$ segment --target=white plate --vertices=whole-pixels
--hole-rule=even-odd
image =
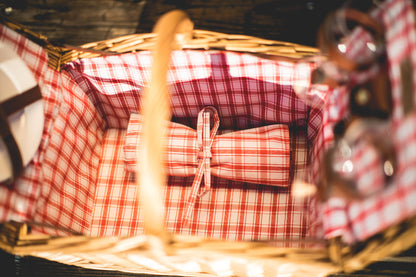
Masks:
[[[39,146],[41,139],[43,130],[44,122],[43,104],[42,100],[38,100],[30,105],[8,117],[9,126],[19,148],[21,153],[24,167],[28,164],[35,154]],[[0,102],[1,102],[36,86],[36,81],[32,73],[22,59],[9,47],[3,43],[0,43]],[[4,181],[12,177],[12,166],[8,151],[2,139],[0,139],[0,182]]]

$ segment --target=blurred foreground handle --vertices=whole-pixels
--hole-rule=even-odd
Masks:
[[[150,84],[146,88],[143,95],[142,102],[143,128],[141,142],[138,146],[140,150],[139,158],[142,162],[138,163],[137,174],[138,199],[144,221],[144,230],[146,234],[159,237],[165,244],[169,238],[165,226],[165,209],[163,193],[163,189],[167,180],[163,157],[165,153],[164,144],[166,129],[166,122],[170,121],[171,115],[168,87],[167,86],[167,74],[171,51],[176,48],[175,35],[187,33],[190,34],[193,28],[193,24],[185,13],[178,10],[174,10],[164,15],[159,19],[154,28],[154,32],[157,33],[157,39],[153,53],[153,61]]]

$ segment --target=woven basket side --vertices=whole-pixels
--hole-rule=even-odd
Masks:
[[[180,49],[187,50],[222,50],[249,53],[263,56],[272,59],[285,59],[294,60],[313,55],[319,52],[317,48],[286,42],[268,40],[250,36],[229,34],[215,32],[203,30],[194,30],[192,33],[192,38],[180,45]],[[144,34],[134,34],[107,40],[89,43],[76,48],[67,47],[71,50],[62,54],[62,64],[81,58],[90,58],[106,54],[116,54],[148,50],[153,48],[156,34],[150,33]],[[103,51],[101,53],[93,51]]]
[[[48,40],[46,36],[32,31],[28,28],[0,14],[0,22],[43,47],[49,56],[49,66],[58,70],[65,64],[78,59],[133,52],[151,50],[154,45],[156,35],[153,33],[133,34],[100,41],[87,43],[81,46],[59,45]],[[204,30],[193,30],[191,38],[179,45],[179,48],[185,50],[221,50],[248,53],[271,59],[277,59],[293,61],[309,56],[314,55],[320,51],[316,48],[302,45],[294,43],[264,39],[251,36],[232,34],[228,34]]]

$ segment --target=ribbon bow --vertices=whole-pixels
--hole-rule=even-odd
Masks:
[[[204,107],[198,115],[197,128],[197,138],[198,146],[200,150],[198,154],[198,165],[195,177],[192,186],[191,192],[186,204],[186,207],[184,219],[184,223],[188,222],[191,215],[192,209],[195,204],[197,197],[201,197],[210,189],[211,185],[211,163],[212,153],[211,148],[218,130],[219,126],[219,117],[216,109],[212,107]],[[202,180],[202,176],[204,176],[204,189],[199,195],[198,193],[199,187]],[[212,112],[214,121],[214,126],[210,133],[210,112]]]
[[[191,216],[196,200],[210,190],[211,184],[211,175],[231,180],[258,184],[289,187],[290,155],[290,143],[288,126],[281,124],[277,124],[221,134],[217,134],[220,122],[217,110],[212,105],[202,109],[198,115],[197,131],[181,124],[168,122],[166,148],[166,174],[170,176],[195,176],[189,197],[187,197],[184,220],[185,224]],[[137,147],[142,125],[141,114],[131,114],[127,131],[124,149],[126,169],[131,172],[135,171],[137,160]],[[203,176],[204,178],[204,189],[199,192]],[[211,130],[211,116],[214,123]]]

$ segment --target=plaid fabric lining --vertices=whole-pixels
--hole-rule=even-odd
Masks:
[[[14,191],[0,186],[0,220],[32,220],[53,224],[92,235],[130,235],[140,233],[142,224],[135,196],[135,186],[124,164],[123,147],[130,114],[139,110],[141,93],[149,78],[151,58],[148,52],[111,56],[73,62],[65,67],[68,73],[59,73],[47,68],[47,56],[41,48],[1,25],[0,36],[2,41],[12,46],[34,73],[44,96],[45,127],[39,151],[16,184]],[[328,238],[341,235],[346,243],[364,240],[391,225],[416,214],[416,164],[414,155],[416,147],[415,112],[404,118],[401,101],[400,64],[407,55],[416,69],[414,20],[410,1],[390,0],[383,3],[384,11],[379,14],[385,27],[397,26],[386,30],[387,50],[394,103],[393,130],[399,165],[394,184],[376,197],[348,204],[339,199],[330,199],[318,213],[313,199],[298,200],[291,197],[287,188],[258,185],[227,180],[213,176],[211,191],[197,201],[188,226],[182,223],[186,200],[190,193],[193,177],[170,177],[165,193],[168,227],[172,232],[228,239],[272,239],[280,237],[297,238],[317,233],[322,219],[324,235]],[[310,109],[292,92],[293,65],[289,63],[264,60],[248,55],[224,52],[175,51],[172,58],[173,64],[168,77],[171,88],[171,103],[173,110],[173,121],[195,129],[198,111],[205,106],[214,105],[221,115],[222,129],[236,131],[279,123],[289,125],[291,144],[291,160],[290,183],[296,176],[307,177],[308,151],[313,146],[312,180],[316,180],[324,151],[333,140],[332,124],[348,113],[347,98],[348,92],[344,87],[330,93],[322,113],[317,109]],[[370,149],[356,152],[364,158]]]
[[[283,237],[290,239],[302,238],[309,235],[309,231],[314,224],[310,216],[310,201],[294,199],[290,195],[288,188],[252,184],[224,179],[212,176],[212,186],[208,193],[201,197],[196,199],[195,206],[190,218],[189,224],[184,225],[182,221],[184,217],[186,201],[190,193],[194,177],[170,176],[165,195],[167,226],[170,231],[181,234],[188,234],[216,238],[237,240],[262,239],[275,239]],[[125,142],[126,130],[110,128],[105,133],[102,148],[101,161],[94,200],[90,234],[94,236],[123,235],[129,235],[140,234],[143,230],[142,220],[136,197],[136,186],[132,178],[132,172],[125,171],[124,153],[122,149]],[[292,142],[297,148],[294,165],[301,168],[297,171],[305,170],[304,165],[306,161],[307,150],[303,139],[293,137]],[[293,130],[292,134],[302,135],[302,131]],[[298,241],[290,246],[300,245]]]
[[[76,85],[67,73],[63,72],[60,77],[63,99],[60,109],[54,124],[54,128],[48,142],[48,146],[45,151],[45,160],[42,168],[44,173],[42,194],[38,206],[38,211],[34,217],[35,221],[61,226],[80,233],[85,232],[89,227],[97,173],[101,151],[100,147],[104,129],[104,123],[81,89]]]
[[[196,129],[198,112],[205,106],[214,106],[220,115],[221,131],[228,130],[237,131],[279,123],[289,125],[291,154],[289,184],[293,180],[295,173],[305,174],[305,169],[308,162],[308,141],[306,137],[316,137],[316,132],[309,130],[307,125],[310,114],[309,108],[295,95],[291,86],[293,75],[293,64],[283,62],[264,60],[248,55],[225,52],[185,51],[175,51],[172,56],[172,65],[168,76],[171,92],[171,102],[174,122],[185,125],[189,128]],[[137,53],[75,61],[69,64],[65,68],[91,99],[107,122],[108,126],[104,139],[91,226],[91,235],[128,235],[141,233],[141,218],[136,203],[134,183],[124,164],[124,153],[120,148],[125,142],[126,130],[130,116],[140,108],[140,98],[143,86],[149,79],[151,61],[149,52]],[[312,224],[314,215],[311,199],[298,200],[291,197],[289,188],[279,188],[222,179],[212,176],[212,185],[210,191],[202,197],[197,199],[188,224],[183,224],[186,201],[189,197],[194,177],[169,176],[169,184],[165,193],[168,228],[177,233],[190,234],[227,239],[271,239],[279,237],[298,238],[308,235],[316,224]],[[312,125],[318,129],[320,117],[315,111]]]
[[[13,191],[4,186],[0,186],[0,221],[7,221],[12,220],[23,221],[32,217],[35,212],[37,201],[42,189],[42,173],[41,169],[44,158],[42,154],[48,145],[47,140],[52,128],[54,119],[56,114],[60,96],[55,92],[56,84],[51,80],[54,76],[50,74],[47,65],[47,56],[43,49],[15,32],[1,25],[0,26],[0,40],[11,48],[21,57],[32,72],[42,91],[45,115],[44,130],[39,148],[33,159],[25,169],[24,174],[15,182]],[[50,76],[50,79],[45,80],[45,76]]]
[[[45,121],[41,144],[34,158],[26,168],[24,174],[15,182],[13,191],[0,185],[0,220],[5,221],[12,220],[23,221],[32,220],[38,222],[59,226],[80,232],[86,231],[89,226],[96,173],[100,151],[100,141],[105,127],[104,122],[91,104],[87,97],[74,82],[66,72],[60,73],[48,67],[47,55],[42,48],[4,26],[0,26],[0,36],[3,42],[9,44],[26,63],[33,73],[41,89],[43,98]],[[46,232],[54,232],[50,230],[39,230]]]
[[[174,121],[196,129],[196,121],[199,111],[206,106],[214,106],[221,115],[221,129],[230,130],[242,130],[272,124],[293,124],[297,121],[304,121],[309,109],[294,93],[291,84],[293,77],[293,65],[285,62],[273,62],[248,55],[241,55],[225,52],[217,52],[206,54],[202,51],[175,51],[172,56],[172,66],[168,76],[168,81],[171,86],[171,104]],[[107,122],[110,128],[127,128],[131,112],[137,112],[140,106],[140,97],[144,86],[150,78],[151,57],[147,51],[136,54],[128,54],[76,61],[65,66],[66,70],[72,75],[74,79],[89,96]]]
[[[211,186],[211,173],[216,176],[236,181],[279,186],[289,186],[290,156],[290,147],[289,132],[286,125],[272,125],[220,135],[216,135],[220,123],[218,114],[213,107],[205,107],[198,116],[197,132],[183,125],[172,123],[168,125],[168,135],[166,164],[168,176],[195,176],[190,195],[186,201],[187,207],[184,221],[188,221],[191,211],[197,198],[208,192]],[[137,114],[132,114],[127,131],[126,144],[124,148],[127,169],[134,173],[137,165],[137,147],[140,143],[141,117]],[[210,111],[213,111],[214,127],[210,132]],[[200,185],[204,175],[204,189],[199,193]]]
[[[42,48],[3,26],[0,30],[1,39],[12,46],[34,72],[43,94],[46,121],[41,145],[36,156],[12,190],[0,186],[0,220],[33,220],[40,223],[45,223],[92,235],[131,235],[142,233],[142,224],[135,194],[136,189],[129,172],[125,169],[123,148],[128,121],[131,113],[138,110],[141,92],[149,77],[151,59],[148,52],[105,57],[89,60],[81,60],[70,64],[60,73],[47,67],[47,57]],[[174,115],[174,120],[195,129],[197,114],[203,106],[214,105],[221,115],[222,129],[235,131],[280,123],[289,125],[291,151],[289,184],[297,172],[304,174],[308,151],[306,136],[315,137],[316,133],[307,128],[309,108],[296,97],[290,85],[293,72],[293,64],[265,60],[247,55],[223,52],[176,51],[173,56],[173,66],[169,74],[169,81],[173,89],[171,99]],[[196,202],[188,225],[182,225],[185,202],[190,193],[193,177],[176,177],[169,177],[169,184],[165,192],[168,228],[173,232],[228,239],[270,239],[282,237],[297,239],[309,235],[314,225],[312,199],[297,200],[291,197],[288,188],[274,187],[228,180],[213,176],[211,190]],[[35,231],[55,233],[52,229],[37,227]],[[320,126],[318,117],[312,126]]]

